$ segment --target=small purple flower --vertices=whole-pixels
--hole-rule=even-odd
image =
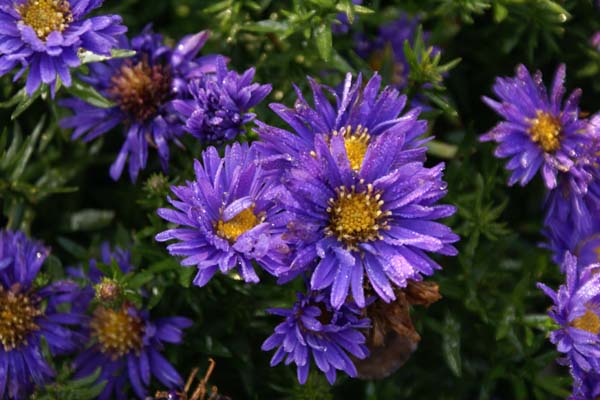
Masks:
[[[172,255],[186,257],[180,262],[184,266],[196,266],[199,270],[194,282],[198,286],[205,286],[217,271],[224,273],[236,268],[246,282],[258,282],[259,278],[252,265],[253,260],[270,273],[286,264],[289,249],[282,236],[286,228],[285,215],[275,201],[279,196],[279,189],[258,164],[255,149],[245,144],[235,143],[225,148],[225,154],[222,159],[214,147],[208,148],[202,155],[202,164],[196,160],[194,166],[196,179],[183,186],[175,186],[171,188],[177,198],[168,200],[176,210],[165,208],[159,209],[158,213],[163,219],[178,225],[157,235],[155,239],[161,242],[176,239],[178,243],[170,244],[167,248]]]
[[[364,286],[370,285],[381,299],[389,303],[396,298],[391,283],[405,288],[408,279],[421,280],[423,275],[430,275],[442,267],[429,257],[428,252],[455,256],[456,250],[451,244],[459,239],[448,227],[434,220],[453,215],[456,207],[436,204],[446,193],[446,184],[442,181],[443,164],[429,169],[397,149],[404,149],[403,136],[389,132],[374,138],[366,150],[360,169],[355,170],[348,151],[348,138],[340,134],[329,137],[322,135],[315,138],[314,151],[301,157],[298,163],[283,179],[289,196],[282,196],[283,207],[291,213],[288,227],[297,240],[295,255],[290,265],[276,271],[283,281],[304,272],[311,274],[310,286],[314,290],[331,289],[331,305],[338,310],[344,303],[350,291],[359,308],[365,306]],[[399,164],[394,160],[405,160]]]
[[[509,185],[519,182],[524,187],[536,174],[540,170],[547,188],[552,189],[556,187],[559,173],[570,173],[575,165],[575,160],[584,155],[592,140],[586,129],[588,122],[579,118],[578,103],[582,90],[576,89],[563,104],[562,99],[565,92],[564,83],[566,69],[564,65],[558,67],[549,95],[543,84],[541,72],[531,75],[524,65],[518,65],[515,78],[497,78],[493,89],[500,102],[484,96],[483,101],[506,120],[499,123],[489,132],[481,136],[480,141],[494,141],[500,144],[493,153],[500,158],[511,158],[505,166],[511,173]]]
[[[26,84],[27,94],[32,95],[42,83],[49,84],[53,94],[58,76],[65,86],[71,86],[70,68],[78,67],[81,63],[77,52],[83,49],[98,54],[108,56],[118,43],[117,37],[125,33],[127,29],[123,26],[121,16],[109,15],[84,18],[87,14],[101,5],[103,0],[0,0],[0,23],[2,27],[0,34],[0,75],[4,75],[18,66],[22,67],[15,77],[15,81],[29,68]]]
[[[302,384],[306,383],[312,359],[318,368],[324,373],[331,384],[335,383],[337,370],[343,371],[352,377],[357,377],[357,371],[348,354],[360,359],[367,357],[369,352],[365,344],[366,338],[360,330],[369,327],[370,323],[368,319],[361,319],[359,309],[353,305],[346,304],[337,310],[332,309],[323,293],[304,295],[297,293],[298,300],[292,309],[271,309],[267,312],[286,318],[275,329],[273,334],[262,344],[262,350],[267,351],[277,348],[271,360],[271,366],[277,365],[285,359],[285,365],[292,363],[296,364],[298,381]]]
[[[113,308],[100,304],[94,308],[91,319],[84,327],[91,339],[89,347],[75,358],[73,365],[76,371],[75,378],[83,378],[92,374],[100,367],[101,371],[98,382],[107,382],[99,398],[101,400],[129,398],[124,387],[128,382],[137,396],[145,400],[152,375],[168,388],[180,388],[183,382],[176,370],[161,354],[165,343],[181,344],[183,334],[182,330],[192,325],[192,321],[182,317],[171,317],[151,320],[148,312],[126,302]],[[88,287],[86,294],[78,299],[82,308],[87,309],[91,306],[94,290],[98,296],[99,287],[107,278],[97,269],[95,260],[91,260],[88,277],[93,287]],[[123,273],[131,272],[130,252],[117,248],[115,252],[111,252],[106,242],[102,247],[102,261],[107,264],[115,260]],[[74,269],[70,273],[80,276],[81,271]]]
[[[56,375],[44,356],[46,343],[52,356],[61,355],[74,351],[83,343],[84,337],[74,329],[86,321],[86,316],[64,310],[79,294],[79,286],[73,282],[58,281],[42,287],[35,287],[33,283],[49,252],[41,243],[28,239],[22,232],[16,231],[0,230],[0,316],[0,393],[0,399],[27,399],[36,386],[43,386]]]
[[[370,142],[380,135],[387,133],[403,137],[403,150],[412,150],[403,154],[424,161],[426,148],[421,146],[426,140],[418,139],[427,129],[426,121],[418,120],[420,109],[415,107],[403,115],[401,114],[406,104],[406,96],[401,96],[396,89],[386,86],[380,93],[381,77],[376,74],[363,86],[361,75],[352,84],[352,74],[347,74],[344,82],[338,90],[320,84],[308,77],[313,96],[314,108],[305,100],[300,90],[296,87],[297,99],[294,108],[289,108],[282,104],[270,104],[271,109],[292,128],[292,132],[257,121],[257,131],[261,140],[257,145],[261,155],[278,167],[285,168],[302,156],[314,150],[314,140],[317,135],[325,134],[330,136],[339,134],[347,138],[348,152],[353,168],[358,169]],[[336,101],[332,105],[326,94],[331,94]]]
[[[254,68],[248,69],[241,76],[234,71],[227,71],[224,57],[218,57],[216,64],[216,74],[210,75],[203,75],[189,84],[189,91],[194,99],[188,100],[174,100],[173,105],[175,110],[180,113],[185,126],[185,130],[203,142],[218,143],[235,139],[243,130],[243,126],[255,118],[255,114],[247,112],[253,107],[260,103],[271,91],[271,85],[262,85],[252,82],[255,72]]]
[[[555,292],[543,284],[538,283],[538,287],[555,302],[549,312],[550,316],[560,327],[551,333],[550,339],[557,347],[558,351],[566,355],[562,362],[572,366],[572,372],[576,381],[581,381],[584,377],[583,375],[593,372],[600,373],[600,272],[600,264],[592,264],[585,266],[578,266],[577,258],[567,252],[564,258],[562,269],[566,272],[566,283]]]
[[[72,110],[73,115],[60,121],[61,128],[74,128],[72,136],[75,139],[82,137],[84,141],[88,142],[110,131],[118,125],[123,124],[125,140],[117,157],[110,169],[110,175],[115,180],[119,179],[126,163],[129,159],[129,174],[132,181],[136,180],[140,171],[146,167],[149,146],[157,149],[162,167],[166,172],[170,155],[169,142],[182,146],[177,137],[184,134],[173,108],[173,100],[188,97],[187,82],[191,79],[200,77],[215,70],[215,56],[195,57],[210,36],[207,31],[185,37],[172,49],[164,45],[162,36],[153,32],[149,26],[144,31],[129,42],[123,37],[121,47],[136,50],[136,56],[128,59],[118,59],[89,64],[90,74],[81,78],[116,104],[112,107],[106,108],[97,107],[77,98],[63,100],[59,104]]]

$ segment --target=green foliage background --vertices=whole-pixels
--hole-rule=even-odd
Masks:
[[[583,87],[582,111],[594,112],[600,109],[600,53],[589,45],[589,37],[600,28],[600,12],[590,0],[457,0],[367,1],[353,12],[349,1],[319,0],[213,0],[106,0],[105,10],[121,14],[133,35],[150,22],[173,42],[188,33],[210,28],[212,36],[204,51],[226,54],[237,71],[256,65],[258,82],[274,84],[267,102],[294,103],[293,81],[307,94],[305,76],[312,75],[329,84],[337,84],[347,71],[373,73],[352,51],[352,35],[332,36],[329,25],[342,9],[360,14],[352,29],[375,35],[378,26],[397,17],[401,10],[420,15],[433,43],[442,48],[442,64],[461,58],[461,62],[445,76],[442,87],[427,90],[435,109],[425,114],[437,139],[428,155],[431,163],[447,161],[448,201],[458,206],[459,212],[448,222],[461,236],[459,257],[440,260],[446,268],[432,279],[440,284],[444,299],[427,309],[414,309],[414,321],[423,339],[408,363],[391,377],[378,383],[342,378],[332,388],[316,373],[303,388],[296,383],[294,370],[284,366],[269,368],[269,354],[262,353],[259,346],[279,320],[265,314],[264,308],[291,304],[297,286],[278,287],[267,275],[258,286],[248,286],[228,277],[218,277],[203,289],[190,286],[192,276],[152,238],[165,227],[154,211],[165,204],[169,185],[192,178],[192,161],[203,150],[192,140],[186,141],[186,150],[174,153],[168,178],[158,173],[156,156],[135,186],[126,177],[115,183],[108,177],[108,168],[122,141],[120,131],[87,145],[69,140],[69,133],[58,128],[57,119],[66,114],[54,101],[38,99],[14,120],[15,105],[4,104],[0,115],[4,130],[0,137],[0,225],[21,229],[42,240],[54,250],[45,267],[48,280],[64,276],[64,266],[84,263],[98,254],[99,243],[106,240],[132,250],[139,271],[136,282],[149,290],[153,316],[184,315],[195,320],[182,346],[168,346],[166,355],[184,376],[195,366],[205,367],[210,356],[218,362],[211,382],[234,399],[564,399],[571,389],[567,370],[554,363],[557,353],[545,337],[552,327],[544,312],[549,304],[534,284],[541,279],[555,287],[562,279],[547,250],[540,248],[544,189],[538,180],[524,188],[507,188],[503,163],[492,157],[492,146],[479,144],[477,137],[496,123],[496,116],[480,101],[480,95],[489,95],[496,75],[512,75],[518,62],[543,71],[548,82],[559,62],[568,64],[568,88]],[[69,383],[67,363],[56,362],[63,370],[58,383],[39,395],[48,398],[93,398],[93,390],[80,392],[81,384]],[[408,94],[415,95],[423,82],[436,82],[443,70],[425,60],[413,68]],[[21,87],[5,77],[0,80],[0,100],[10,99]],[[282,124],[263,103],[256,111],[260,119],[277,126]]]

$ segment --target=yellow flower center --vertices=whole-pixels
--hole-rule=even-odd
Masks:
[[[38,301],[25,293],[19,293],[19,286],[16,286],[7,291],[0,286],[0,342],[6,352],[10,351],[27,342],[26,338],[31,332],[39,330],[39,326],[36,324],[35,319],[44,313],[38,306]]]
[[[144,121],[156,114],[159,109],[169,98],[171,91],[171,87],[172,77],[169,69],[160,65],[150,66],[146,60],[143,60],[134,65],[128,61],[124,63],[117,74],[112,77],[109,92],[111,96],[118,104],[123,111],[129,114],[137,121]]]
[[[40,40],[45,40],[50,33],[54,31],[63,32],[72,21],[72,15],[70,9],[70,3],[66,0],[28,0],[25,4],[18,6],[18,10],[24,23],[32,28]]]
[[[534,142],[539,144],[545,152],[552,152],[558,149],[560,145],[560,139],[561,127],[560,120],[556,117],[548,113],[537,110],[537,117],[531,121],[530,131],[531,138]]]
[[[571,325],[576,328],[592,333],[596,335],[600,334],[600,317],[596,313],[589,309],[588,309],[584,315],[572,321]]]
[[[102,352],[107,353],[114,360],[123,356],[132,351],[138,352],[142,349],[144,326],[143,320],[139,317],[131,314],[125,305],[119,309],[114,309],[98,306],[94,312],[90,326],[93,335],[97,340]]]
[[[350,248],[355,248],[356,243],[372,241],[381,238],[380,229],[388,229],[386,217],[390,215],[389,211],[383,212],[381,209],[383,202],[379,193],[374,193],[372,185],[368,185],[366,191],[360,192],[356,192],[353,186],[350,191],[344,187],[336,189],[337,198],[329,198],[327,211],[330,217],[329,226],[325,229],[325,233],[329,236],[336,236],[338,240],[343,242]]]
[[[217,222],[217,234],[221,237],[231,242],[232,243],[236,241],[239,236],[258,225],[262,221],[253,213],[253,207],[249,207],[225,223],[222,219]]]
[[[332,133],[334,136],[341,135],[344,137],[344,142],[346,151],[351,167],[354,171],[359,171],[362,165],[365,155],[367,151],[370,139],[367,128],[362,127],[362,125],[358,125],[354,131],[351,126],[344,127],[339,131],[335,131]]]

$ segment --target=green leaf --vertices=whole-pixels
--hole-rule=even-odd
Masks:
[[[459,323],[451,314],[447,313],[445,318],[443,332],[443,355],[448,366],[456,377],[460,377],[462,373],[461,350],[460,339],[461,341],[460,327]]]
[[[111,210],[83,209],[70,215],[68,226],[69,230],[76,232],[79,231],[93,231],[108,226],[113,220],[115,216],[115,212]]]
[[[30,107],[37,99],[42,93],[42,92],[47,90],[47,85],[41,85],[32,96],[27,96],[21,99],[17,106],[11,115],[11,120],[15,119]]]
[[[275,33],[280,34],[285,36],[287,34],[291,31],[291,25],[286,21],[267,20],[263,20],[255,23],[244,24],[241,28],[243,30],[260,33]]]
[[[327,62],[330,60],[332,51],[332,33],[329,24],[323,23],[315,29],[313,33],[316,43],[319,54],[323,61]]]
[[[79,57],[82,64],[88,64],[88,63],[105,61],[113,59],[122,58],[126,58],[134,56],[136,53],[136,51],[127,49],[113,49],[110,56],[100,55],[87,50],[79,53]]]
[[[74,81],[72,85],[66,88],[67,91],[73,95],[92,105],[96,107],[103,108],[110,108],[115,106],[115,103],[107,99],[98,92],[92,87],[84,84],[78,81]]]

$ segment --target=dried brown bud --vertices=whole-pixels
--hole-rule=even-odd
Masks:
[[[416,331],[410,317],[410,305],[421,305],[428,306],[441,298],[438,285],[432,282],[421,282],[409,281],[407,288],[395,290],[396,300],[390,304],[378,299],[367,308],[366,313],[373,325],[367,334],[367,345],[371,353],[369,357],[363,360],[354,360],[358,373],[358,377],[364,379],[382,379],[390,375],[405,364],[417,347],[420,337]]]

